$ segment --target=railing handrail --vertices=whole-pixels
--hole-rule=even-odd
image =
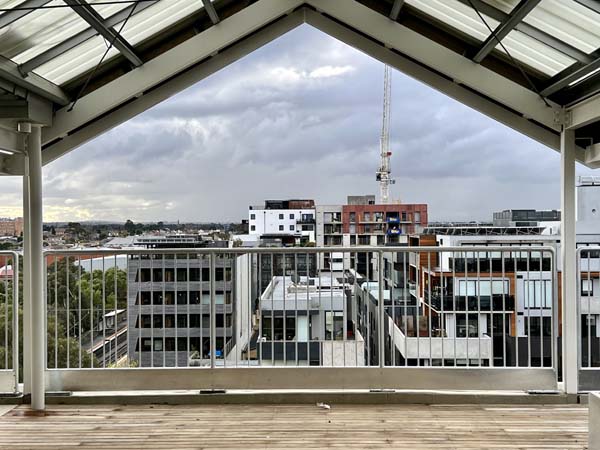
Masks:
[[[44,251],[44,255],[87,255],[92,253],[100,256],[125,254],[139,255],[154,254],[227,254],[287,254],[291,253],[306,254],[333,253],[337,252],[352,253],[364,253],[368,252],[377,253],[439,253],[446,252],[461,253],[484,252],[504,252],[508,253],[517,251],[532,252],[550,252],[555,257],[556,249],[550,246],[455,246],[448,247],[430,246],[400,246],[396,247],[384,246],[356,246],[346,247],[340,246],[336,247],[257,247],[207,248],[159,248],[144,249],[134,248],[112,249],[52,249]]]

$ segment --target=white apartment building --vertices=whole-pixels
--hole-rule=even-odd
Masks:
[[[315,213],[314,201],[310,200],[267,200],[263,206],[249,206],[248,218],[249,234],[259,236],[264,239],[275,238],[280,238],[286,243],[315,242]]]

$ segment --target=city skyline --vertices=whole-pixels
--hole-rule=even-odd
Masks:
[[[348,195],[377,193],[374,174],[377,169],[382,102],[383,64],[307,26],[302,26],[204,81],[92,141],[44,168],[44,221],[172,221],[195,222],[236,221],[245,216],[247,205],[269,198],[313,197],[318,204],[342,204]],[[488,220],[492,211],[510,208],[550,209],[559,207],[559,155],[548,152],[543,146],[394,70],[392,92],[392,176],[398,180],[391,195],[407,203],[428,203],[432,220]],[[0,216],[21,216],[21,180],[7,177],[0,181],[3,194]]]

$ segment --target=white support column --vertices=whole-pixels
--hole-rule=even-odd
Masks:
[[[576,150],[574,129],[565,129],[561,134],[561,250],[562,272],[562,350],[563,378],[565,391],[570,394],[576,394],[578,390],[578,355],[579,347],[578,336],[577,295],[578,283],[576,279],[576,201],[575,178],[575,156]]]
[[[30,248],[30,220],[29,213],[30,209],[29,202],[29,170],[28,166],[29,162],[28,156],[25,156],[24,161],[23,190],[23,294],[23,328],[22,332],[23,340],[23,395],[31,394],[31,293],[31,268],[30,263],[31,259]]]
[[[45,382],[44,378],[46,357],[45,352],[45,320],[43,242],[42,189],[41,126],[32,125],[31,132],[28,137],[29,181],[30,255],[31,291],[30,289],[31,310],[31,407],[36,410],[43,410],[45,406]]]

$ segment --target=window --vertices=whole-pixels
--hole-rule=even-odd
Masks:
[[[139,298],[137,304],[146,305],[151,305],[152,294],[148,291],[143,291],[139,294]]]
[[[187,338],[183,337],[185,338],[178,337],[180,338],[177,338],[177,343],[178,351],[187,351]]]
[[[142,351],[151,351],[151,339],[149,338],[143,338],[142,341]]]
[[[295,227],[294,225],[290,225],[289,227],[290,231],[294,231]]]
[[[458,296],[469,296],[471,297],[478,296],[484,297],[492,295],[496,295],[509,294],[509,280],[495,280],[491,281],[487,280],[480,280],[479,282],[475,280],[458,280]],[[477,287],[479,287],[479,292],[477,291]]]
[[[365,222],[369,222],[371,219],[370,213],[369,212],[365,212],[364,215],[364,220]]]
[[[550,308],[552,304],[552,284],[550,280],[525,280],[524,283],[525,290],[524,291],[524,304],[525,308]]]
[[[141,315],[141,327],[144,328],[151,328],[151,315]]]
[[[407,221],[407,214],[406,212],[402,212],[401,215],[401,219],[403,222]]]
[[[183,282],[187,281],[187,268],[178,268],[177,271],[177,281],[179,282]]]
[[[256,218],[255,214],[251,214],[250,216],[250,220],[255,220]]]
[[[251,231],[255,231],[256,230],[256,226],[255,225],[251,225],[250,229]]]
[[[349,212],[349,221],[351,222],[355,222],[356,220],[356,214],[355,212],[351,212],[350,214]]]
[[[279,219],[282,220],[284,219],[284,214],[279,214]]]
[[[295,217],[294,214],[290,214],[289,217],[292,221]]]
[[[525,335],[538,336],[544,336],[548,337],[552,336],[552,317],[527,317],[527,316],[523,319],[525,320],[524,325],[525,330],[524,331]]]
[[[581,295],[584,296],[592,297],[594,295],[593,292],[593,283],[592,279],[583,279],[581,283]]]
[[[161,338],[154,338],[154,351],[163,351],[163,339]]]
[[[456,321],[456,337],[478,337],[478,314],[468,314],[468,322],[467,319],[467,315],[463,314],[457,314]]]
[[[325,340],[344,340],[343,331],[343,312],[335,312],[327,311],[325,319]]]
[[[170,337],[166,337],[168,338],[165,338],[165,351],[175,351],[175,338]]]
[[[286,341],[293,340],[295,339],[296,331],[296,325],[295,318],[291,317],[285,320],[285,328],[284,325],[284,319],[281,317],[277,317],[273,319],[265,316],[262,321],[262,336],[268,341],[272,340],[279,341],[284,340],[284,334]]]
[[[283,225],[279,225],[279,231],[283,231],[284,230],[284,226]]]
[[[420,212],[415,212],[414,215],[414,222],[418,224],[421,222],[421,216]]]

